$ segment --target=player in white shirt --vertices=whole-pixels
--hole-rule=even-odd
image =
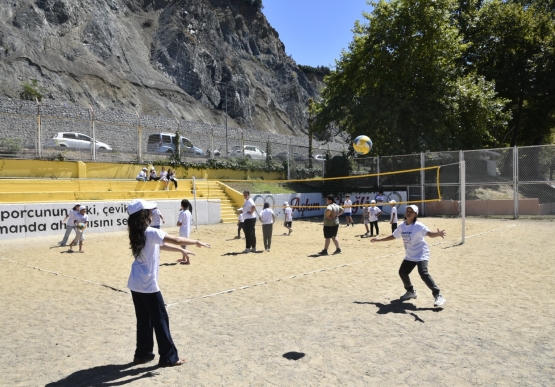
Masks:
[[[254,201],[250,196],[250,191],[244,191],[243,194],[245,201],[243,206],[244,228],[245,238],[246,244],[246,248],[243,252],[245,253],[254,252],[256,251],[256,232],[255,234],[256,217],[255,213],[256,209]]]
[[[370,236],[369,223],[369,203],[367,200],[362,208],[362,220],[366,230],[366,232],[364,235],[364,237],[366,237]]]
[[[148,180],[147,173],[147,168],[142,168],[142,169],[136,177],[136,180],[141,181],[146,181]]]
[[[57,243],[61,246],[66,246],[66,244],[72,231],[75,229],[74,221],[74,217],[79,211],[80,204],[76,204],[69,212],[63,220],[62,223],[66,223],[66,230],[63,238],[61,242]]]
[[[269,203],[265,202],[263,209],[260,213],[259,218],[262,223],[263,237],[265,251],[270,252],[272,235],[273,228],[273,224],[275,220],[275,215],[273,211],[270,207]]]
[[[372,239],[371,243],[394,240],[396,238],[402,238],[404,243],[405,251],[405,257],[399,269],[399,274],[407,292],[399,298],[403,301],[417,298],[416,290],[412,284],[409,275],[415,267],[418,267],[418,271],[422,279],[431,290],[434,298],[434,307],[440,307],[444,305],[446,301],[441,294],[440,290],[428,272],[428,265],[430,253],[429,247],[424,238],[426,236],[433,238],[438,237],[444,238],[446,234],[445,230],[430,231],[423,223],[417,221],[418,209],[417,205],[408,205],[406,209],[406,221],[400,224],[394,233],[386,237]]]
[[[293,210],[289,205],[287,201],[283,203],[284,209],[285,220],[284,221],[284,227],[285,227],[289,230],[288,235],[290,235],[293,231],[292,227],[293,215]]]
[[[350,223],[354,228],[354,223],[352,217],[352,202],[350,199],[350,195],[346,195],[343,207],[344,208],[344,212],[346,219],[346,226],[348,227]]]
[[[376,206],[376,202],[375,200],[371,200],[370,204],[369,213],[370,233],[370,237],[374,237],[374,228],[376,229],[376,233],[375,236],[379,236],[379,228],[378,224],[379,216],[381,212],[380,208]]]
[[[156,208],[152,210],[152,218],[151,227],[157,228],[160,229],[161,225],[161,223],[164,223],[165,225],[165,221],[159,209],[157,208]]]
[[[75,214],[73,220],[74,224],[76,233],[75,239],[69,244],[69,248],[68,252],[73,252],[72,246],[79,244],[79,253],[83,253],[82,247],[85,239],[84,236],[84,231],[88,224],[88,215],[86,214],[87,210],[85,206],[79,206],[79,212]],[[77,225],[84,224],[84,227],[80,229]]]
[[[156,335],[160,357],[158,366],[178,366],[184,363],[185,359],[179,357],[170,332],[168,315],[158,282],[160,250],[178,252],[182,254],[182,258],[178,261],[189,260],[189,255],[195,254],[179,246],[181,245],[195,245],[199,247],[211,247],[207,244],[196,240],[168,235],[165,231],[150,227],[152,209],[156,208],[157,203],[140,200],[133,200],[126,209],[129,214],[128,223],[129,241],[134,258],[127,286],[131,291],[136,317],[136,346],[133,363],[140,364],[152,361],[155,357],[153,336]]]
[[[391,207],[390,221],[392,233],[397,229],[398,218],[397,215],[396,201],[394,200],[392,200],[389,202],[392,208]]]
[[[179,229],[179,233],[180,237],[189,238],[192,226],[192,206],[186,198],[181,201],[181,211],[178,218],[177,224],[180,228]],[[185,264],[190,264],[186,259],[180,263]]]

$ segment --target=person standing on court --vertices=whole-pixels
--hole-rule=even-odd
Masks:
[[[79,245],[79,253],[85,252],[82,249],[85,238],[84,235],[84,231],[87,226],[89,222],[87,212],[87,208],[84,206],[80,206],[78,210],[80,210],[74,216],[74,228],[76,232],[76,235],[73,241],[69,244],[69,248],[68,252],[73,252],[72,246]],[[83,223],[84,227],[80,229],[78,225]]]
[[[57,243],[61,246],[66,246],[67,242],[72,231],[75,230],[74,219],[75,216],[79,211],[80,204],[76,204],[68,213],[63,220],[62,223],[66,223],[66,230],[63,238],[61,242]]]
[[[429,273],[428,268],[430,253],[429,247],[424,238],[426,236],[433,238],[438,237],[444,238],[446,234],[445,230],[430,231],[425,225],[417,220],[418,208],[415,204],[406,206],[405,222],[401,223],[395,231],[391,235],[384,237],[371,239],[371,243],[393,240],[397,238],[402,238],[404,243],[405,251],[405,257],[399,269],[399,274],[407,292],[399,298],[403,301],[417,298],[417,294],[411,282],[409,275],[415,267],[418,267],[418,271],[422,279],[432,292],[434,299],[434,307],[440,307],[444,305],[446,300],[441,294],[440,290]]]
[[[263,239],[265,251],[270,252],[272,235],[273,229],[273,224],[275,221],[275,215],[273,211],[270,207],[270,204],[266,202],[264,205],[263,209],[260,213],[259,218],[262,223]]]
[[[345,197],[344,206],[343,206],[346,219],[346,227],[350,226],[348,225],[351,224],[354,228],[354,223],[352,217],[352,201],[350,200],[350,196],[348,193]]]
[[[240,234],[242,229],[244,234],[244,223],[243,210],[244,209],[240,208],[236,211],[238,211],[238,216],[237,227],[238,225],[237,234],[238,234],[236,238],[237,239],[241,239]]]
[[[284,217],[285,215],[284,225],[289,231],[288,235],[290,235],[293,231],[292,227],[293,215],[293,210],[289,205],[287,201],[283,203],[284,209]]]
[[[165,221],[159,209],[158,208],[154,208],[152,211],[152,218],[151,227],[155,228],[160,229],[161,225],[161,223],[164,223],[165,225]]]
[[[178,217],[177,226],[179,226],[179,237],[189,238],[192,226],[192,204],[186,199],[181,200],[181,211]],[[185,259],[181,261],[181,264],[189,264],[189,261]]]
[[[377,196],[376,195],[375,200],[380,210],[381,213],[383,209],[383,202],[385,201],[385,197],[383,191],[384,190],[379,190],[379,192]],[[378,219],[379,221],[379,218]]]
[[[381,212],[380,208],[376,206],[376,202],[375,200],[371,200],[371,205],[369,209],[370,234],[370,237],[374,236],[374,226],[376,230],[376,232],[375,236],[379,236],[379,228],[378,224],[379,216]]]
[[[245,237],[246,243],[246,248],[242,253],[256,252],[256,236],[255,232],[256,216],[255,214],[256,208],[255,204],[253,200],[250,196],[250,191],[244,191],[243,194],[245,201],[243,206],[244,228]]]
[[[136,317],[136,346],[133,363],[141,364],[155,360],[153,335],[155,334],[158,345],[159,366],[178,366],[185,363],[185,359],[179,357],[177,349],[171,336],[169,325],[169,318],[158,282],[160,250],[177,252],[183,255],[181,260],[188,260],[190,255],[196,255],[179,245],[195,245],[199,247],[210,247],[210,245],[199,241],[186,238],[171,236],[164,231],[150,227],[152,217],[151,210],[157,207],[156,203],[138,199],[131,202],[128,206],[127,211],[129,215],[128,222],[128,230],[130,245],[134,258],[127,286],[131,291]]]
[[[332,239],[336,249],[333,254],[341,254],[341,249],[339,243],[336,237],[338,232],[339,226],[339,218],[343,213],[343,208],[338,205],[334,203],[334,199],[333,195],[328,195],[326,199],[327,205],[324,215],[324,220],[323,229],[325,241],[325,248],[318,255],[328,255],[328,248]]]
[[[396,201],[394,200],[390,200],[390,202],[389,202],[392,208],[391,207],[390,221],[392,233],[397,229],[398,218],[397,215]]]

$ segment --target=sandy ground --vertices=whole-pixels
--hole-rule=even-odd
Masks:
[[[55,244],[62,236],[0,242],[1,297],[0,334],[0,386],[320,386],[555,386],[555,258],[555,222],[466,219],[466,244],[457,246],[461,220],[422,218],[428,226],[448,229],[448,238],[429,239],[432,253],[430,271],[448,302],[443,310],[433,308],[433,297],[415,271],[412,276],[419,298],[402,304],[398,299],[404,292],[397,270],[403,258],[401,240],[374,244],[359,237],[364,226],[340,229],[341,256],[313,257],[324,246],[320,222],[294,222],[295,233],[284,237],[281,224],[276,225],[271,253],[236,254],[244,249],[244,240],[233,240],[236,230],[232,224],[201,227],[191,236],[213,244],[211,249],[197,249],[190,266],[175,264],[176,256],[163,251],[160,280],[170,316],[172,334],[181,356],[187,357],[187,364],[173,368],[156,368],[157,361],[137,366],[132,365],[135,337],[134,309],[126,285],[132,259],[126,233],[88,234],[84,254],[70,254]],[[293,361],[284,356],[292,351],[305,356]],[[262,250],[261,227],[257,224],[258,248]],[[381,222],[383,235],[390,225]],[[165,229],[175,235],[177,228]]]

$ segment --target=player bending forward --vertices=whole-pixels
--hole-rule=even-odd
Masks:
[[[417,298],[417,294],[411,282],[409,275],[416,266],[422,279],[431,290],[434,297],[434,307],[440,307],[444,305],[446,300],[441,294],[440,290],[428,272],[428,263],[430,254],[429,247],[424,238],[426,236],[433,238],[438,237],[445,237],[446,231],[437,229],[437,232],[432,232],[422,223],[417,221],[418,209],[417,205],[408,205],[406,208],[406,221],[400,224],[396,230],[390,235],[386,237],[370,239],[372,243],[377,242],[388,241],[402,237],[405,249],[405,257],[399,269],[399,274],[407,292],[399,298],[403,301]]]

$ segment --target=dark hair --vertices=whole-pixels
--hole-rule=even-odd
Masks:
[[[188,209],[191,213],[193,212],[193,208],[191,204],[187,199],[183,199],[181,202],[181,207],[186,210]]]
[[[246,194],[250,196],[250,191],[244,191],[243,194]]]
[[[130,247],[135,258],[139,256],[146,243],[146,237],[145,233],[146,229],[151,223],[150,214],[150,210],[144,209],[129,216],[128,221],[128,230],[130,243]]]
[[[267,202],[265,202],[263,208],[265,209],[270,207],[270,204]]]
[[[335,199],[333,195],[327,195],[326,199],[332,201],[334,204],[335,200]]]

